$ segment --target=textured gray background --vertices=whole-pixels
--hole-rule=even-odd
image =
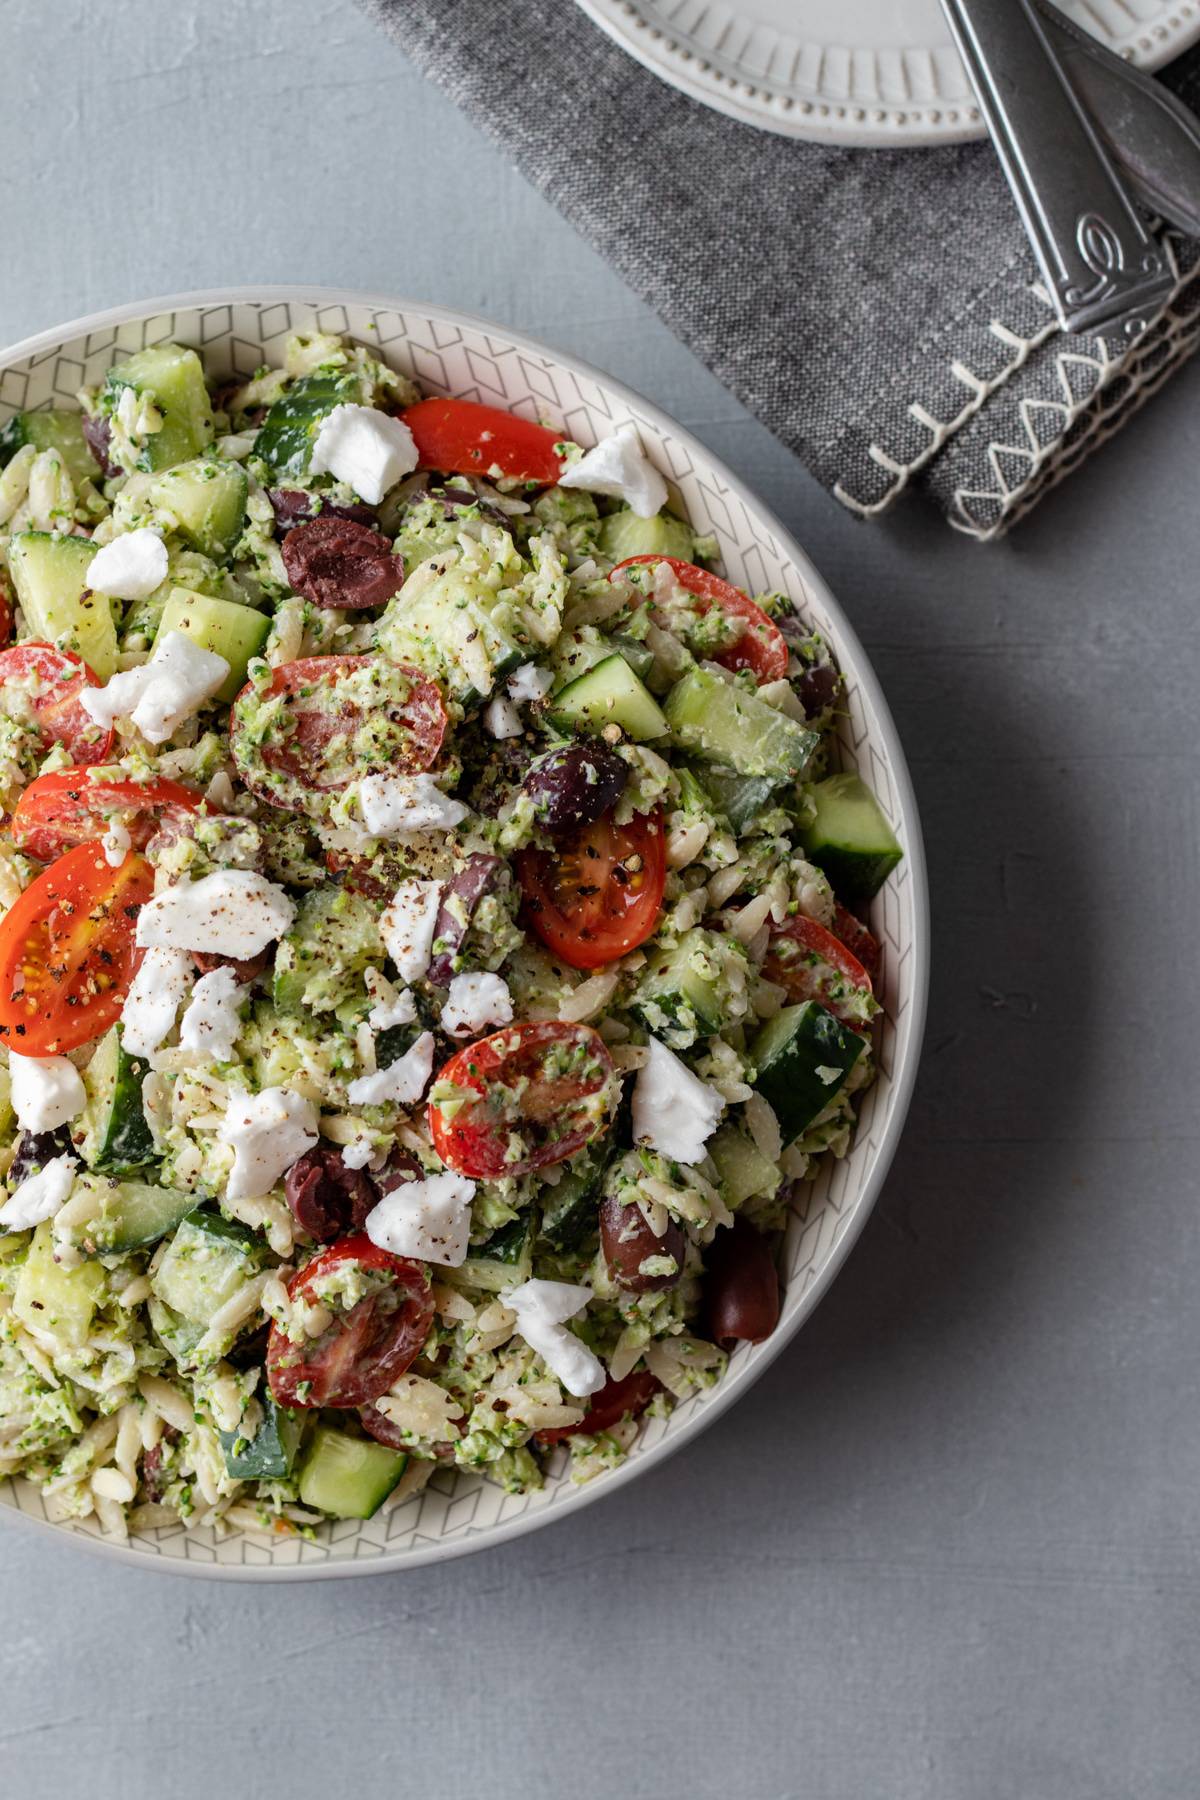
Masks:
[[[935,983],[925,1066],[908,1134],[878,1213],[817,1318],[733,1414],[659,1472],[572,1521],[490,1554],[402,1577],[259,1590],[130,1573],[19,1530],[0,1531],[0,1788],[56,1796],[424,1794],[684,1800],[1194,1800],[1200,1745],[1200,1434],[1195,1166],[1197,564],[1200,370],[1191,370],[1003,546],[980,550],[916,510],[864,528],[841,513],[343,0],[115,0],[100,14],[82,0],[0,0],[1,342],[110,303],[194,285],[307,280],[410,292],[491,314],[605,366],[673,412],[758,489],[808,547],[864,636],[897,714],[924,811],[935,904]]]

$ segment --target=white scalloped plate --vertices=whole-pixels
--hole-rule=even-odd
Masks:
[[[48,1524],[39,1491],[24,1481],[0,1483],[0,1515],[33,1521],[67,1539],[145,1567],[242,1579],[300,1579],[406,1567],[468,1552],[553,1521],[614,1490],[691,1438],[743,1393],[794,1334],[832,1281],[874,1204],[899,1138],[916,1074],[925,1011],[928,953],[928,904],[919,820],[903,753],[876,679],[844,615],[803,553],[736,477],[656,407],[581,362],[479,319],[419,302],[317,289],[275,288],[184,295],[110,311],[26,341],[0,356],[0,423],[12,410],[71,403],[79,386],[96,381],[113,360],[152,343],[176,339],[195,346],[214,375],[248,374],[264,362],[278,362],[290,331],[313,328],[351,334],[427,387],[551,420],[584,445],[631,419],[694,525],[719,537],[726,574],[752,591],[781,588],[832,645],[846,680],[846,711],[839,729],[839,758],[868,778],[905,847],[906,857],[873,906],[872,927],[883,942],[886,973],[877,1081],[863,1098],[854,1145],[845,1161],[826,1164],[788,1225],[781,1262],[786,1289],[781,1325],[766,1344],[739,1347],[718,1387],[681,1403],[667,1420],[648,1420],[626,1463],[581,1489],[563,1474],[563,1451],[540,1495],[510,1496],[480,1478],[440,1470],[421,1495],[367,1522],[333,1522],[312,1542],[169,1528],[146,1534],[125,1547],[101,1538],[93,1522],[73,1527]]]
[[[937,0],[653,0],[577,0],[587,14],[645,66],[689,95],[742,121],[784,135],[845,145],[919,147],[985,136],[985,129]],[[1109,48],[1147,69],[1158,68],[1200,38],[1200,0],[1057,0],[1062,10]]]

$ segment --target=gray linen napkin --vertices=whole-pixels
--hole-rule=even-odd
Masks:
[[[514,6],[511,0],[357,0],[419,66],[468,113],[716,374],[846,507],[865,517],[883,511],[908,487],[926,491],[955,527],[981,539],[996,536],[1118,427],[1200,342],[1200,250],[1170,236],[1179,285],[1161,320],[1118,359],[1099,340],[1060,333],[990,146],[976,144],[923,151],[848,151],[789,141],[721,116],[666,86],[607,39],[575,5]],[[1176,65],[1172,81],[1194,105],[1200,96],[1200,53]]]

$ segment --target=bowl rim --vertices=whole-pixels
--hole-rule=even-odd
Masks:
[[[775,514],[726,463],[654,401],[580,357],[479,314],[431,301],[368,290],[290,283],[198,289],[126,303],[76,318],[0,349],[0,372],[78,337],[168,312],[243,304],[348,305],[401,314],[410,312],[495,336],[523,352],[546,358],[600,385],[714,469],[733,495],[777,537],[782,554],[820,594],[838,629],[839,643],[874,711],[893,775],[899,813],[906,831],[905,853],[913,906],[912,983],[905,1055],[892,1077],[894,1100],[863,1194],[821,1272],[798,1304],[794,1317],[770,1341],[754,1363],[732,1381],[722,1380],[710,1401],[672,1436],[578,1489],[559,1513],[540,1513],[536,1504],[516,1518],[500,1521],[468,1538],[358,1558],[281,1566],[212,1563],[152,1555],[30,1515],[17,1506],[0,1505],[0,1518],[70,1542],[79,1550],[144,1570],[208,1580],[290,1582],[400,1572],[469,1555],[569,1518],[663,1462],[710,1427],[761,1377],[808,1321],[841,1270],[876,1205],[904,1129],[918,1073],[927,1012],[930,947],[930,910],[925,852],[918,805],[902,743],[879,680],[846,613],[803,549]]]

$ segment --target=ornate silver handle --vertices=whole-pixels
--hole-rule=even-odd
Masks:
[[[1174,282],[1161,250],[1141,221],[1090,119],[1060,67],[1043,25],[1027,0],[941,0],[1064,330],[1113,337],[1124,343],[1140,332],[1166,301]]]

